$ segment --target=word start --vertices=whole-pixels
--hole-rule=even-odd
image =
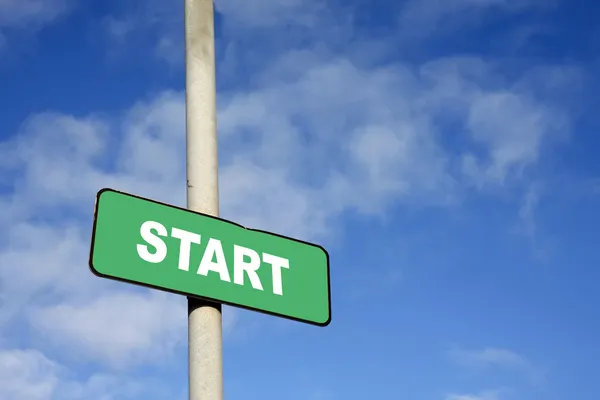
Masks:
[[[261,265],[261,258],[257,252],[249,248],[233,245],[233,283],[244,286],[244,276],[247,275],[252,287],[257,290],[264,290],[257,272]],[[143,240],[154,248],[155,252],[151,253],[146,244],[137,244],[138,255],[145,261],[151,263],[160,263],[167,257],[167,244],[159,237],[168,237],[168,232],[165,226],[156,221],[145,221],[140,228],[140,234]],[[207,276],[208,272],[212,271],[219,274],[221,281],[231,282],[230,276],[221,241],[213,238],[209,238],[196,274]],[[180,241],[178,268],[189,272],[191,243],[201,244],[201,235],[173,227],[170,236]],[[279,295],[283,295],[281,268],[289,269],[289,260],[267,253],[262,253],[262,262],[271,265],[273,293]]]

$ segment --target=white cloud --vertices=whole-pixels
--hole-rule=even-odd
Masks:
[[[184,163],[181,157],[183,142],[183,105],[181,96],[166,92],[150,103],[135,105],[124,120],[121,127],[126,134],[114,143],[109,133],[110,123],[93,118],[79,118],[58,114],[40,114],[29,119],[14,139],[0,146],[5,171],[14,175],[13,193],[0,197],[9,206],[4,208],[0,219],[10,226],[0,253],[0,275],[2,279],[3,321],[21,317],[26,313],[35,327],[58,345],[64,345],[112,365],[127,363],[134,357],[139,361],[148,349],[168,351],[185,335],[185,309],[180,300],[160,295],[144,296],[131,293],[121,285],[95,278],[88,269],[89,239],[95,192],[105,186],[124,189],[180,205],[185,197]],[[101,159],[111,154],[117,154],[116,160]]]
[[[405,34],[423,36],[439,29],[448,29],[458,25],[479,23],[485,12],[495,11],[510,12],[517,12],[534,7],[547,7],[556,4],[556,0],[437,0],[408,0],[403,7],[400,16],[400,24],[403,28]]]
[[[258,167],[297,182],[297,188],[303,188],[304,204],[319,204],[318,208],[298,205],[296,211],[306,210],[314,216],[302,215],[301,220],[310,221],[311,229],[329,225],[326,217],[338,215],[345,210],[355,210],[365,213],[379,213],[392,200],[422,196],[437,202],[453,186],[453,180],[445,169],[447,156],[436,141],[436,130],[428,116],[411,106],[411,96],[421,94],[415,90],[415,79],[402,68],[393,67],[366,71],[343,59],[318,60],[304,55],[291,54],[265,72],[264,88],[247,93],[231,95],[223,94],[220,128],[224,143],[234,148],[245,147],[244,158]],[[255,185],[257,195],[270,193]],[[240,196],[222,196],[225,202],[235,199]]]
[[[184,124],[184,105],[180,94],[164,92],[151,102],[135,104],[122,122],[122,126],[113,127],[106,121],[96,118],[77,118],[68,115],[48,113],[33,116],[26,122],[12,141],[0,148],[4,157],[11,160],[9,165],[17,176],[14,182],[13,207],[22,214],[45,206],[70,205],[72,212],[83,212],[88,216],[93,210],[93,196],[98,189],[105,185],[120,187],[180,205],[184,199],[185,188],[178,188],[178,181],[184,178],[185,161],[182,157]],[[116,137],[110,135],[110,128],[121,128]]]
[[[0,252],[0,274],[2,307],[0,314],[3,330],[10,335],[14,322],[28,322],[34,329],[34,336],[43,337],[46,345],[64,350],[68,353],[81,353],[90,358],[118,367],[145,362],[154,362],[166,357],[172,349],[185,339],[186,311],[183,299],[170,295],[145,291],[141,293],[131,292],[123,285],[94,277],[87,267],[89,251],[89,233],[74,225],[65,227],[45,225],[24,224],[12,225],[9,246]]]
[[[544,379],[544,371],[524,356],[510,350],[506,349],[490,347],[485,347],[487,348],[471,350],[457,348],[453,348],[450,352],[450,356],[458,363],[468,367],[481,368],[500,368],[520,373],[533,383],[536,384]]]
[[[81,351],[93,359],[105,361],[115,367],[128,367],[132,364],[137,364],[160,361],[164,363],[177,345],[181,345],[185,340],[185,331],[187,324],[187,316],[184,298],[157,292],[139,294],[120,292],[108,292],[91,301],[81,304],[64,303],[37,309],[32,313],[31,320],[32,326],[44,334],[44,338],[48,343],[55,342],[67,351]]]
[[[290,29],[303,33],[296,37],[310,37],[317,31],[331,35],[340,35],[345,38],[351,29],[349,23],[353,18],[346,10],[334,7],[323,0],[254,0],[250,2],[243,0],[215,0],[214,9],[221,23],[217,22],[217,47],[221,40],[229,45],[230,51],[240,45],[245,48],[249,37],[256,37],[261,46],[274,44],[278,35],[268,34],[280,28]],[[110,52],[115,52],[115,45],[126,45],[118,49],[123,50],[135,43],[135,38],[142,38],[145,42],[151,37],[154,55],[172,65],[182,65],[184,58],[184,37],[182,28],[184,17],[184,2],[171,3],[160,0],[148,0],[131,6],[131,3],[124,3],[123,8],[104,18],[104,29],[111,42]],[[283,44],[283,50],[295,46],[288,41]],[[252,59],[257,53],[252,49],[251,54],[247,53]],[[287,38],[292,40],[293,34]]]
[[[49,400],[59,384],[58,371],[58,365],[48,359],[39,352],[31,350],[27,351],[23,350],[12,350],[8,351],[0,351],[0,389],[0,398],[9,399],[36,400]]]
[[[490,185],[504,185],[509,179],[522,177],[527,168],[534,166],[540,161],[543,151],[567,137],[570,131],[568,110],[554,98],[562,89],[556,88],[556,93],[544,93],[543,97],[537,92],[537,80],[532,80],[526,71],[521,78],[509,82],[497,72],[497,66],[485,63],[475,58],[448,58],[428,64],[422,68],[423,77],[434,85],[434,89],[425,101],[426,107],[446,116],[459,116],[472,144],[461,149],[461,169],[466,178],[479,188]],[[572,69],[558,66],[546,73],[557,76],[557,82],[577,82],[578,76]]]
[[[318,57],[306,51],[286,54],[256,78],[252,91],[220,93],[219,130],[221,137],[220,191],[222,216],[250,226],[307,239],[321,238],[334,232],[342,214],[385,215],[387,207],[413,201],[423,204],[448,204],[464,187],[465,177],[460,171],[461,153],[474,154],[480,179],[512,179],[518,166],[535,164],[548,135],[546,122],[559,113],[532,94],[524,94],[525,82],[517,91],[512,83],[499,80],[488,64],[480,60],[443,60],[415,69],[401,63],[366,70],[341,57]],[[136,104],[120,119],[95,115],[76,117],[55,112],[35,115],[26,121],[13,139],[0,143],[1,173],[12,178],[10,194],[0,194],[0,219],[7,228],[0,254],[4,320],[30,316],[30,323],[58,347],[73,343],[72,350],[114,366],[126,364],[150,349],[164,355],[185,335],[182,305],[168,296],[140,294],[92,276],[87,267],[88,242],[95,192],[106,186],[182,206],[185,198],[185,102],[181,93],[167,91],[151,99]],[[449,114],[461,122],[454,136],[470,138],[485,149],[484,155],[471,151],[473,142],[457,150],[446,145],[444,120]],[[165,345],[156,349],[155,342],[165,339]],[[526,143],[526,151],[511,152]],[[490,128],[486,117],[497,123]],[[232,313],[227,324],[237,321]],[[533,129],[521,130],[523,124]]]
[[[128,54],[127,47],[133,43],[138,43],[133,38],[141,38],[145,41],[150,37],[157,37],[153,44],[154,55],[168,63],[181,64],[184,58],[184,48],[182,27],[184,19],[183,8],[183,1],[174,3],[161,0],[148,0],[141,2],[124,2],[111,14],[104,17],[103,22],[104,29],[110,41],[109,51],[113,54],[124,49],[124,54]],[[127,45],[121,48],[123,44]]]
[[[451,197],[458,181],[466,181],[479,187],[503,184],[522,175],[528,168],[536,165],[544,149],[568,131],[568,114],[555,104],[542,101],[524,79],[508,83],[492,66],[476,58],[460,59],[444,59],[424,64],[415,75],[408,66],[397,65],[366,71],[345,60],[335,59],[322,60],[303,53],[290,53],[264,73],[265,88],[224,100],[220,128],[226,139],[233,132],[252,144],[256,163],[263,165],[285,159],[290,169],[315,176],[336,194],[343,194],[350,206],[365,211],[378,208],[392,198],[427,194],[428,199]],[[444,135],[452,140],[467,137],[466,145],[447,150],[439,144],[446,142]],[[460,125],[451,132],[444,129],[446,120],[460,121]],[[459,162],[462,174],[454,174],[451,163]],[[463,153],[459,159],[453,159],[452,153]],[[310,129],[310,140],[304,138]],[[327,181],[328,175],[338,174]],[[288,132],[284,141],[282,131]]]
[[[451,354],[457,361],[469,364],[484,365],[497,365],[511,367],[522,367],[525,365],[529,365],[529,362],[522,356],[514,352],[509,350],[491,347],[489,347],[479,350],[469,350],[456,348],[451,351]]]
[[[504,182],[508,173],[512,170],[518,174],[525,167],[534,163],[538,160],[546,136],[563,128],[563,122],[560,115],[553,115],[551,110],[545,109],[544,105],[533,102],[525,96],[507,92],[480,95],[473,103],[469,111],[468,120],[468,126],[474,140],[489,149],[487,165],[479,165],[472,153],[465,155],[463,166],[465,173],[480,185],[485,181]],[[520,124],[507,123],[506,118],[516,118]]]
[[[256,0],[251,3],[241,0],[215,0],[215,7],[216,11],[231,19],[235,23],[241,23],[249,27],[270,27],[292,23],[308,26],[314,25],[322,13],[328,11],[323,0]]]
[[[486,391],[481,393],[475,394],[450,394],[445,397],[445,400],[501,400],[500,391]]]
[[[24,27],[30,25],[39,25],[49,23],[59,16],[65,13],[70,7],[70,0],[0,0],[0,27]]]
[[[28,350],[0,350],[0,398],[5,399],[34,400],[77,400],[88,398],[107,400],[121,400],[174,398],[172,391],[166,391],[165,387],[151,380],[142,381],[122,375],[118,376],[101,373],[94,374],[81,381],[72,379],[73,373],[63,366],[49,359],[37,350],[26,349]]]
[[[0,257],[0,284],[3,306],[0,312],[0,320],[5,321],[12,317],[33,300],[44,298],[63,298],[67,296],[73,298],[84,298],[98,294],[98,288],[89,276],[89,272],[85,267],[85,261],[88,256],[88,243],[83,239],[86,235],[78,228],[72,226],[63,228],[46,225],[36,225],[24,222],[11,225],[8,236],[8,245],[1,250]]]
[[[533,243],[535,245],[537,241],[537,234],[536,211],[540,198],[540,190],[539,185],[532,184],[526,191],[519,208],[519,225],[520,231],[530,239]]]

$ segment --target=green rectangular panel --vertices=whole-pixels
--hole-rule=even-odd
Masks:
[[[109,189],[102,189],[97,196],[90,256],[90,269],[98,276],[205,299],[322,326],[328,325],[331,318],[329,266],[329,258],[326,250],[319,246],[275,234],[249,229],[225,220]]]

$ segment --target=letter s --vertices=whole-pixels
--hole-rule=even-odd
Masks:
[[[165,243],[162,239],[155,235],[152,231],[156,231],[159,236],[167,237],[168,233],[165,227],[160,223],[153,221],[145,221],[140,228],[140,233],[143,240],[155,248],[155,252],[151,254],[148,250],[148,246],[143,244],[138,244],[137,249],[138,255],[145,261],[151,263],[160,263],[166,258],[167,252],[167,248]]]

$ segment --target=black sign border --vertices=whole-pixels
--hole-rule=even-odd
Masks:
[[[212,303],[225,305],[257,312],[273,316],[317,326],[324,327],[328,326],[331,321],[331,290],[330,261],[329,254],[325,248],[317,244],[304,241],[275,233],[256,229],[248,228],[239,224],[219,217],[198,212],[182,207],[172,205],[151,199],[128,193],[109,188],[104,188],[99,190],[96,196],[96,201],[94,209],[94,216],[90,248],[90,253],[88,265],[92,273],[97,276],[103,278],[171,293],[205,301]],[[108,192],[112,192],[161,205],[195,214],[217,220],[226,223],[251,231],[274,236],[319,248],[325,253],[327,262],[328,310],[328,318],[325,322],[321,323],[264,310],[229,302],[225,302],[217,299],[179,291],[149,284],[142,283],[132,280],[114,277],[109,275],[103,274],[96,270],[93,264],[93,259],[99,204],[102,194]]]

